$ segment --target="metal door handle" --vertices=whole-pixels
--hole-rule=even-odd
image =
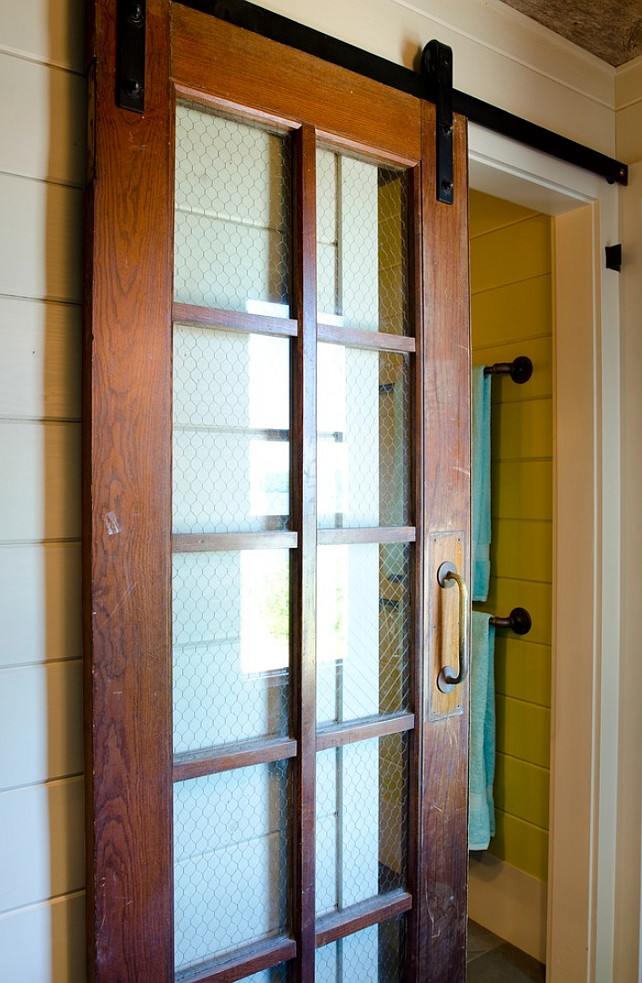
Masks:
[[[452,666],[445,666],[440,670],[437,681],[437,685],[441,692],[447,693],[451,691],[454,686],[461,684],[468,674],[469,662],[468,642],[469,636],[468,624],[469,620],[469,594],[466,582],[458,573],[455,565],[450,562],[443,562],[437,572],[437,578],[439,585],[443,588],[451,588],[456,582],[459,592],[459,642],[458,646],[459,668],[458,674]]]

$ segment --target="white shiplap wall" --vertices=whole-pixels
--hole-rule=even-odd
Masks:
[[[0,196],[0,459],[3,465],[0,498],[0,978],[8,983],[80,983],[83,979],[83,877],[82,685],[80,615],[80,270],[85,81],[82,72],[82,3],[33,0],[28,4],[10,1],[4,4],[0,32]]]
[[[80,0],[3,0],[0,22],[0,366],[0,830],[0,979],[9,983],[83,983],[83,942],[79,504],[79,462],[80,234],[84,136],[83,5]],[[357,0],[346,6],[344,0],[263,0],[265,6],[409,66],[419,48],[433,36],[453,45],[455,53],[456,86],[609,153],[614,148],[613,71],[495,0]]]

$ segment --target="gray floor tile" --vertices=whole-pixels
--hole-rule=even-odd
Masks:
[[[468,925],[468,962],[487,952],[504,944],[504,940],[473,921],[469,920]]]
[[[508,943],[504,943],[500,946],[478,956],[468,963],[467,983],[545,983],[545,967],[534,959]]]

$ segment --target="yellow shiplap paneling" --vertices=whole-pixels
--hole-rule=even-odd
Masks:
[[[551,645],[530,642],[525,636],[517,636],[508,632],[498,632],[496,636],[495,651],[495,688],[497,693],[550,708],[551,702]]]
[[[540,827],[520,819],[512,814],[496,810],[496,834],[491,843],[490,852],[507,863],[541,880],[547,880],[548,833]]]
[[[473,239],[470,244],[471,260],[471,292],[488,291],[497,287],[548,275],[551,271],[551,250],[550,221],[547,216],[538,215],[522,222],[500,229],[485,236]]]
[[[520,637],[503,628],[496,631],[495,656],[498,759],[495,789],[497,807],[497,834],[489,848],[497,857],[540,879],[546,879],[550,737],[553,425],[552,302],[550,219],[501,200],[473,194],[471,198],[471,257],[473,364],[487,365],[525,355],[532,359],[534,370],[531,381],[519,386],[507,376],[492,378],[492,503],[491,580],[488,601],[476,606],[504,617],[515,607],[526,607],[534,621],[529,635]]]
[[[473,293],[471,300],[471,310],[473,349],[505,344],[510,342],[550,336],[552,326],[551,291],[551,273],[544,273],[525,281],[511,282],[507,281],[495,288]],[[471,270],[476,257],[471,254]]]
[[[547,769],[499,752],[496,761],[496,786],[497,790],[495,801],[496,807],[505,813],[509,807],[511,814],[544,829],[548,829],[549,807],[549,773]]]

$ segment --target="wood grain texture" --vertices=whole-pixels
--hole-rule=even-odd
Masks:
[[[249,314],[242,312],[228,311],[179,303],[173,303],[173,320],[178,323],[190,325],[217,327],[232,331],[250,332],[280,336],[296,336],[298,328],[297,321],[292,319]]]
[[[172,181],[170,168],[169,9],[165,0],[147,2],[146,114],[142,116],[115,108],[115,4],[98,0],[95,11],[95,35],[89,39],[89,50],[95,53],[95,153],[94,179],[87,189],[85,371],[85,540],[84,629],[86,676],[87,846],[87,946],[89,979],[98,983],[168,983],[173,977],[173,944],[167,928],[172,923],[171,800],[170,497],[170,426]]]
[[[376,332],[346,327],[339,327],[319,322],[317,335],[320,342],[340,343],[347,346],[382,351],[397,351],[406,353],[415,351],[416,345],[414,338],[391,334],[383,332]]]
[[[433,532],[464,531],[464,544],[469,537],[470,455],[470,330],[469,326],[466,123],[461,117],[454,118],[454,206],[437,203],[434,170],[428,166],[423,172],[423,259],[425,338],[425,361],[424,396],[426,424],[425,449],[424,535],[428,541]],[[435,983],[464,983],[466,970],[467,800],[468,683],[462,684],[462,712],[434,720],[425,711],[423,735],[421,849],[430,858],[421,876],[419,893],[424,904],[420,917],[418,952],[421,979]],[[429,147],[434,147],[434,107],[423,104],[424,139]],[[435,591],[436,571],[425,568],[426,596]],[[423,705],[430,707],[437,681],[427,678]],[[470,582],[469,551],[464,546],[464,577]],[[430,624],[425,623],[424,637],[429,638]]]
[[[244,767],[284,760],[295,757],[297,753],[297,741],[275,737],[275,739],[248,742],[195,752],[186,752],[174,756],[173,775],[173,782],[183,781]]]
[[[410,894],[401,889],[355,904],[339,911],[334,911],[319,918],[317,922],[316,943],[317,947],[331,943],[370,926],[405,913],[413,907],[413,900]]]
[[[173,53],[173,75],[176,83],[211,93],[213,78],[217,77],[216,88],[234,93],[234,103],[292,120],[314,125],[317,129],[351,141],[386,154],[389,159],[410,162],[418,160],[420,155],[420,130],[413,97],[285,46],[280,45],[177,4],[173,10],[176,38]],[[219,53],[213,61],[208,51],[213,34],[217,36]]]
[[[193,968],[177,973],[175,983],[233,983],[251,974],[257,973],[294,958],[298,949],[293,939],[279,937],[247,946],[231,954],[226,954]]]

